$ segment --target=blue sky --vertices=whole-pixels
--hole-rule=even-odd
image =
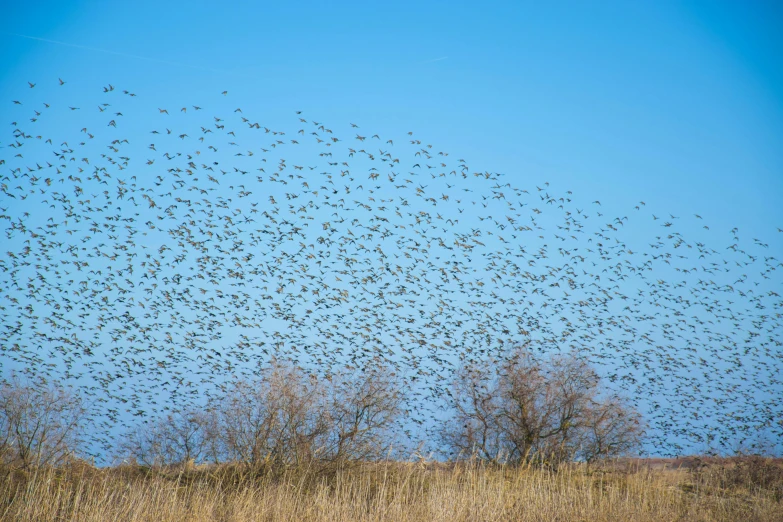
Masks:
[[[623,202],[646,198],[674,212],[694,210],[717,224],[774,232],[783,220],[778,202],[783,192],[783,71],[781,61],[783,8],[774,2],[570,2],[547,6],[537,2],[462,3],[254,2],[237,4],[145,2],[19,2],[8,5],[0,33],[0,96],[7,99],[25,81],[47,81],[59,75],[83,84],[121,83],[166,99],[231,86],[239,98],[257,100],[267,111],[317,109],[324,119],[348,119],[389,129],[414,129],[487,169],[525,180],[548,180],[559,187]],[[62,42],[66,45],[14,36],[10,33]]]
[[[12,106],[12,100],[38,96],[61,106],[82,92],[94,118],[102,117],[94,107],[103,85],[111,84],[137,92],[152,115],[148,125],[164,125],[154,107],[172,108],[172,122],[196,116],[175,113],[177,107],[219,102],[230,115],[235,102],[264,121],[291,120],[295,110],[332,124],[352,138],[348,121],[387,136],[403,137],[409,131],[470,164],[472,170],[502,173],[514,185],[531,191],[549,182],[553,194],[572,190],[576,208],[593,208],[596,199],[607,216],[633,216],[636,224],[626,241],[644,243],[662,230],[651,214],[680,216],[682,225],[714,248],[723,249],[734,241],[728,230],[739,227],[744,242],[756,237],[768,247],[763,254],[783,258],[783,141],[783,8],[771,2],[638,2],[563,3],[552,6],[530,2],[495,3],[490,6],[458,2],[376,4],[353,2],[254,3],[218,6],[214,3],[20,2],[8,7],[0,24],[0,108],[30,112],[30,106]],[[62,107],[62,127],[76,116]],[[0,135],[0,147],[7,147],[10,133]],[[66,89],[57,86],[57,78],[67,81]],[[647,205],[633,215],[641,200]],[[32,92],[26,82],[40,84]]]

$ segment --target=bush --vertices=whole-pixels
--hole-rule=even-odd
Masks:
[[[213,448],[216,438],[214,432],[214,416],[199,410],[187,410],[172,413],[145,426],[139,426],[128,433],[120,446],[122,453],[133,458],[137,463],[148,466],[168,465],[200,461],[214,454]]]
[[[189,462],[240,462],[255,468],[272,465],[282,467],[376,459],[381,456],[392,442],[391,427],[401,415],[402,393],[400,383],[387,368],[380,367],[353,374],[338,374],[320,380],[299,368],[282,364],[273,364],[261,371],[261,377],[254,381],[239,381],[231,384],[202,410],[172,414],[127,433],[119,457],[129,457],[144,465],[167,465]]]
[[[572,353],[540,360],[524,349],[517,349],[507,361],[499,364],[487,361],[462,367],[452,384],[454,415],[442,432],[443,441],[455,457],[475,456],[490,461],[516,463],[537,460],[554,465],[567,460],[583,460],[589,462],[599,458],[621,455],[637,448],[641,437],[640,416],[620,398],[609,394],[601,388],[599,376],[585,360]]]
[[[720,469],[720,486],[725,487],[742,488],[740,487],[752,487],[774,492],[777,500],[783,499],[783,465],[780,460],[753,455],[732,458],[721,464]]]
[[[83,399],[68,389],[55,383],[41,383],[37,385],[22,381],[17,377],[0,385],[0,453],[3,463],[22,467],[26,469],[44,466],[58,466],[70,460],[83,446],[84,424],[87,418],[87,412]]]

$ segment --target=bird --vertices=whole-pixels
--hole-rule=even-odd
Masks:
[[[174,404],[198,404],[200,390],[217,390],[223,382],[247,378],[270,360],[292,360],[322,376],[385,364],[404,377],[411,420],[431,422],[451,403],[445,391],[461,367],[508,358],[513,346],[528,346],[542,354],[573,350],[595,363],[615,392],[627,394],[644,412],[655,444],[672,449],[674,429],[697,447],[707,431],[728,437],[732,430],[752,433],[783,408],[771,398],[780,386],[781,264],[772,251],[781,247],[762,234],[707,233],[709,220],[685,207],[699,222],[674,216],[655,227],[662,210],[635,199],[628,204],[657,214],[614,215],[604,195],[557,190],[558,182],[518,187],[504,175],[468,167],[470,158],[432,142],[358,123],[330,123],[293,110],[279,121],[263,121],[250,104],[228,108],[215,91],[171,117],[153,93],[112,97],[113,85],[79,94],[72,83],[52,105],[69,109],[57,123],[29,110],[32,96],[56,87],[43,79],[33,94],[21,82],[19,99],[8,106],[16,123],[5,128],[0,195],[4,255],[0,264],[1,318],[0,349],[10,366],[92,387],[83,392],[98,399],[95,419],[152,418]],[[72,106],[88,95],[111,97],[113,116]],[[368,148],[367,135],[393,146],[384,151]],[[167,114],[166,133],[151,117]],[[155,136],[153,145],[133,129]],[[751,419],[738,426],[737,415]]]

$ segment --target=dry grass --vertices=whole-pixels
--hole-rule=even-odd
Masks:
[[[640,466],[614,465],[598,470],[578,464],[555,472],[539,469],[502,468],[479,465],[451,465],[403,463],[370,464],[332,471],[292,470],[279,473],[248,473],[239,467],[228,466],[182,470],[158,471],[127,467],[98,470],[87,466],[26,472],[4,468],[0,477],[0,521],[104,521],[110,520],[163,522],[174,521],[395,521],[573,521],[766,521],[783,520],[783,475],[780,462],[740,464],[731,460],[690,469],[654,469]]]

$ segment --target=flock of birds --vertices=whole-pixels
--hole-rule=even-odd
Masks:
[[[0,261],[0,345],[3,378],[21,370],[36,378],[72,382],[94,400],[95,440],[108,448],[113,428],[199,402],[232,379],[249,378],[272,359],[292,361],[323,377],[379,364],[391,368],[409,388],[408,420],[423,425],[449,401],[449,380],[459,365],[505,354],[521,344],[543,353],[576,349],[595,364],[612,388],[631,397],[648,421],[650,441],[660,453],[682,453],[687,447],[725,449],[761,433],[783,438],[780,261],[771,254],[777,247],[732,231],[710,230],[699,216],[652,215],[644,202],[633,202],[622,216],[606,214],[600,201],[581,204],[570,191],[557,192],[549,183],[520,189],[503,175],[471,169],[467,161],[410,133],[384,137],[350,122],[334,126],[296,111],[282,128],[238,108],[227,91],[200,105],[164,106],[144,104],[144,96],[109,85],[81,94],[62,79],[46,84],[28,83],[3,111],[8,136],[0,137],[0,217],[3,251]]]

